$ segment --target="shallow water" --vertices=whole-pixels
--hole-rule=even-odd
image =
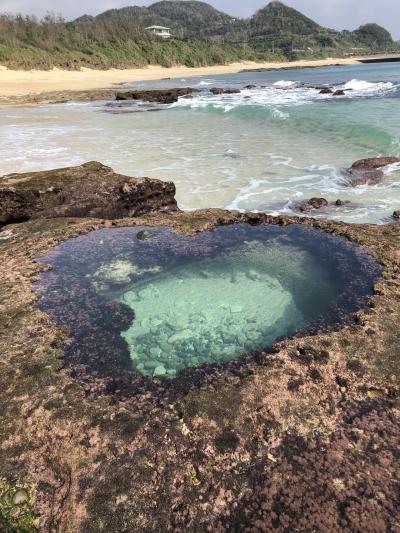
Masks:
[[[322,196],[333,202],[339,199],[351,202],[341,207],[330,207],[312,215],[351,222],[386,222],[393,211],[400,208],[400,165],[387,168],[384,183],[373,186],[349,187],[343,170],[357,159],[382,155],[400,156],[400,63],[229,75],[212,78],[192,78],[135,84],[143,88],[187,86],[191,85],[202,90],[192,99],[183,99],[171,106],[155,106],[158,112],[140,112],[143,107],[132,103],[108,104],[103,102],[44,106],[28,109],[0,110],[0,173],[39,170],[78,164],[90,160],[98,160],[113,167],[116,171],[134,176],[146,176],[174,181],[177,186],[177,200],[182,209],[215,207],[272,213],[292,213],[293,202]],[[213,95],[207,90],[213,86],[241,88],[249,84],[257,85],[237,95]],[[321,96],[315,86],[327,83],[336,88],[352,89],[343,97]]]
[[[67,347],[67,362],[88,365],[97,370],[122,368],[147,377],[160,376],[174,377],[184,368],[223,363],[255,349],[271,347],[279,338],[301,331],[310,334],[337,327],[345,321],[348,314],[363,305],[380,270],[379,266],[356,246],[346,241],[315,230],[296,225],[285,227],[238,225],[221,227],[192,237],[179,236],[165,228],[124,228],[99,231],[68,241],[40,260],[52,264],[52,270],[43,274],[36,290],[39,296],[38,305],[52,316],[57,324],[70,325],[72,340]]]
[[[123,334],[131,349],[131,356],[135,367],[144,374],[163,373],[174,375],[182,368],[232,359],[239,354],[261,346],[271,346],[276,339],[301,329],[310,317],[316,316],[335,295],[335,287],[330,284],[326,274],[307,252],[284,244],[263,243],[259,241],[250,241],[231,250],[222,250],[214,258],[186,262],[165,273],[161,271],[160,276],[147,284],[135,286],[117,299],[134,309],[136,319],[129,330]],[[309,281],[309,289],[314,298],[306,312],[298,309],[293,293],[289,289],[294,276]],[[279,282],[276,261],[286,269],[285,277]],[[284,265],[290,260],[293,272]]]

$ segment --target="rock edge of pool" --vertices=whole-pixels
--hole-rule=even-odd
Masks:
[[[0,377],[0,525],[7,531],[66,531],[81,532],[116,531],[211,531],[394,531],[398,525],[399,418],[400,224],[396,222],[383,226],[355,225],[327,221],[210,210],[182,213],[174,208],[148,211],[113,221],[96,218],[40,218],[6,226],[0,233],[1,368]],[[132,395],[126,394],[126,383],[88,372],[84,364],[67,365],[65,355],[72,337],[68,326],[55,326],[50,316],[39,309],[33,289],[48,266],[36,260],[70,239],[98,230],[143,226],[147,228],[168,227],[177,235],[194,235],[220,226],[241,224],[287,227],[296,224],[357,244],[381,265],[382,271],[365,306],[338,329],[280,340],[269,351],[255,350],[238,365],[221,364],[209,372],[192,371],[166,388],[164,378],[149,377],[150,385]]]

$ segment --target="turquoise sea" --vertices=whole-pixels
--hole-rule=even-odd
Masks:
[[[393,211],[400,208],[400,164],[385,168],[385,182],[374,186],[349,187],[344,170],[358,159],[383,155],[400,156],[400,62],[310,69],[244,73],[231,75],[138,83],[126,86],[146,88],[192,86],[200,90],[192,99],[180,99],[177,103],[166,106],[109,103],[105,102],[60,104],[30,108],[4,109],[0,111],[0,174],[46,169],[79,164],[89,160],[98,160],[122,173],[174,181],[177,187],[177,198],[181,209],[215,207],[273,213],[292,213],[293,202],[317,196],[333,201],[338,199],[351,201],[340,207],[330,207],[312,215],[352,222],[386,223]],[[319,94],[318,86],[327,84],[334,88],[346,89],[346,96],[340,97]],[[210,87],[226,87],[243,89],[240,94],[211,95]],[[256,87],[244,89],[248,84]]]

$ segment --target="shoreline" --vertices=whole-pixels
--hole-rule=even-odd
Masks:
[[[333,58],[313,60],[301,60],[290,62],[268,62],[260,63],[247,61],[234,63],[226,65],[218,65],[203,67],[193,67],[178,66],[170,68],[153,65],[144,68],[97,70],[86,68],[79,70],[63,70],[56,68],[47,71],[33,70],[26,71],[16,70],[11,70],[4,66],[0,65],[0,108],[25,106],[63,102],[74,100],[81,101],[90,101],[111,98],[118,87],[127,83],[196,77],[197,76],[214,76],[226,74],[245,73],[268,71],[282,71],[312,68],[359,65],[366,63],[391,61],[398,60],[391,54],[375,56],[360,56],[348,58]]]
[[[34,103],[34,97],[53,93],[64,93],[76,91],[88,91],[111,90],[124,83],[161,80],[165,78],[175,78],[220,75],[237,73],[248,70],[279,70],[359,64],[362,58],[330,58],[322,60],[303,60],[291,62],[270,62],[266,63],[246,62],[232,63],[234,64],[191,68],[183,66],[169,68],[157,66],[150,66],[146,68],[124,69],[123,70],[113,69],[103,71],[85,68],[78,71],[71,71],[56,69],[45,71],[34,70],[26,71],[16,71],[0,66],[0,105],[7,104],[14,98],[21,101],[15,103]]]

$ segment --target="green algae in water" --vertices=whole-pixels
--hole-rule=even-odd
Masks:
[[[285,227],[266,225],[253,226],[242,223],[218,228],[191,236],[178,235],[168,228],[120,228],[101,230],[68,241],[40,260],[52,263],[52,270],[44,273],[36,289],[39,307],[50,314],[56,323],[69,326],[70,338],[65,351],[66,364],[71,366],[87,380],[87,369],[97,374],[109,376],[126,386],[126,375],[132,387],[139,386],[137,380],[158,377],[175,378],[182,369],[225,363],[255,349],[269,349],[279,338],[297,333],[312,334],[340,327],[347,316],[364,305],[381,268],[360,247],[345,240],[296,224]]]

